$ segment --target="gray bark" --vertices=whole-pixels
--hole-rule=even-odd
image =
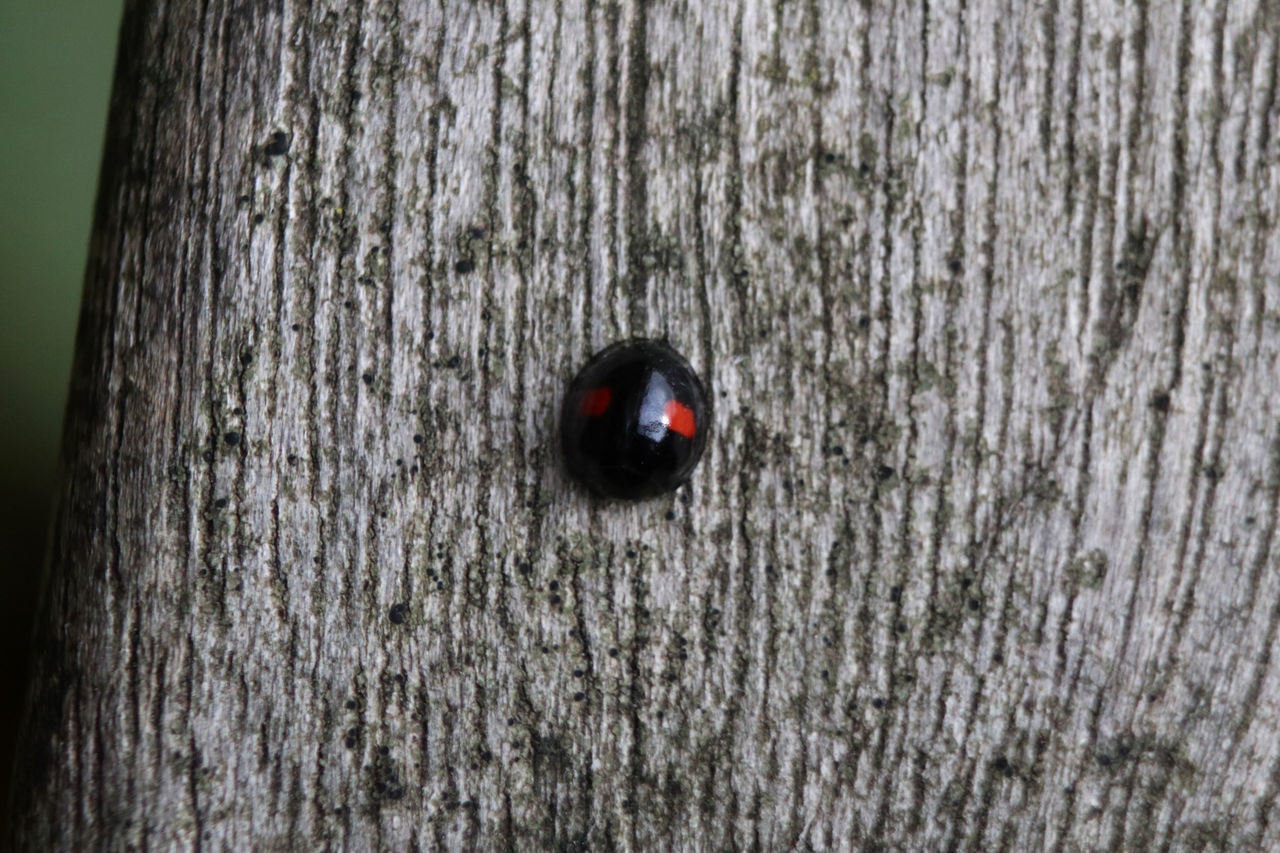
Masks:
[[[867,2],[405,2],[137,3],[126,14],[66,431],[63,472],[10,831],[18,848],[508,848],[1280,849],[1280,770],[1280,509],[1280,8],[1271,0]],[[595,348],[631,335],[669,336],[713,386],[717,423],[707,458],[680,495],[632,505],[596,502],[568,480],[557,458],[556,407],[565,382]]]

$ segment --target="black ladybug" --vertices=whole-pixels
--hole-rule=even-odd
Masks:
[[[710,409],[704,387],[687,361],[666,343],[635,338],[614,344],[596,354],[581,370],[570,385],[563,404],[561,422],[562,449],[570,473],[598,494],[621,499],[641,499],[673,490],[687,480],[705,448],[710,426]]]

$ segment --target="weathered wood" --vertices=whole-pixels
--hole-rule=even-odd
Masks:
[[[842,2],[170,3],[137,2],[127,11],[66,432],[63,479],[12,830],[18,848],[518,848],[1280,849],[1280,570],[1275,539],[1280,491],[1280,9],[1273,0]],[[713,385],[718,421],[707,459],[681,496],[636,505],[595,503],[568,482],[557,460],[554,413],[563,384],[594,349],[627,334],[669,335]]]

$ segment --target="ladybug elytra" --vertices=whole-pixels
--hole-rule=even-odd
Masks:
[[[561,445],[569,471],[590,489],[605,496],[626,499],[640,499],[668,492],[686,481],[705,448],[710,426],[710,409],[703,385],[687,361],[669,345],[654,340],[636,339],[615,343],[593,356],[572,381],[565,397],[561,415]]]

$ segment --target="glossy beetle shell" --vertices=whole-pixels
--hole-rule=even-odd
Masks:
[[[636,338],[609,346],[590,359],[570,384],[561,410],[561,444],[567,467],[576,479],[601,495],[623,499],[641,499],[671,491],[686,481],[703,453],[710,430],[710,405],[703,385],[687,361],[666,343]]]

